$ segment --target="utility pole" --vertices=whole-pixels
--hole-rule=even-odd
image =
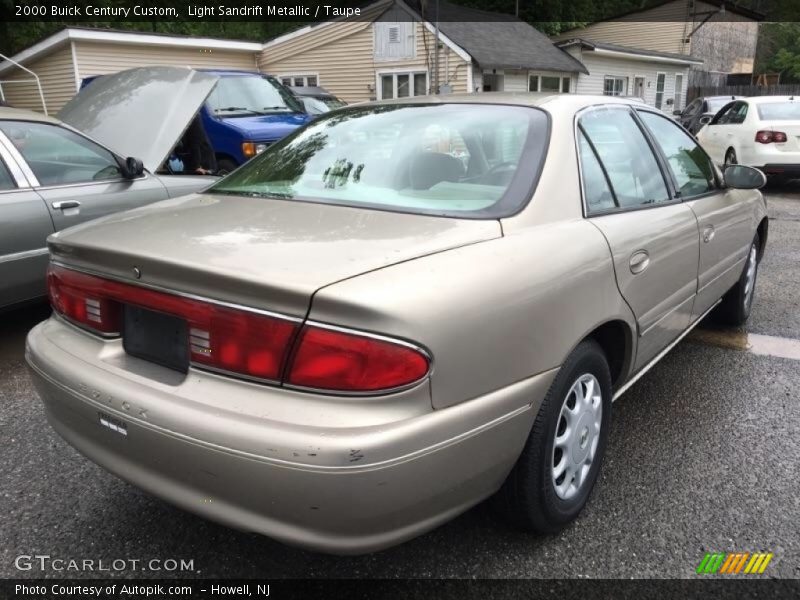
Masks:
[[[434,59],[434,73],[432,94],[439,94],[439,41],[440,37],[439,24],[439,0],[436,0],[435,9],[435,28]]]

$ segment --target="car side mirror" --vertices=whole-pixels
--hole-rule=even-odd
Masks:
[[[702,116],[699,120],[699,124],[702,125],[710,124],[712,117],[710,116]]]
[[[766,184],[766,177],[763,172],[755,168],[743,165],[730,165],[724,171],[724,180],[726,185],[734,189],[758,189],[762,187]]]
[[[679,116],[682,115],[682,111],[680,110],[674,110],[672,114],[675,116]]]
[[[143,163],[140,159],[132,157],[127,157],[120,167],[122,176],[126,179],[134,179],[141,176],[144,171]]]

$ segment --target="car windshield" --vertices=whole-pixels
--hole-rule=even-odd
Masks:
[[[248,76],[227,76],[223,75],[210,95],[207,102],[212,113],[219,116],[228,117],[240,117],[258,114],[303,112],[302,108],[292,94],[274,78],[256,75]]]
[[[273,146],[211,188],[208,192],[388,209],[405,212],[481,218],[495,218],[516,212],[529,198],[546,148],[548,121],[544,111],[528,107],[496,105],[450,104],[390,104],[347,108],[324,115]]]
[[[786,101],[784,102],[774,102],[759,104],[757,106],[759,117],[763,120],[767,121],[780,120],[800,120],[800,103],[792,101]]]
[[[345,106],[345,103],[334,97],[317,97],[305,96],[301,98],[307,111],[311,114],[320,114]]]

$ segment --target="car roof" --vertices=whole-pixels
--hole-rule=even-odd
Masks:
[[[573,94],[556,94],[537,92],[482,92],[480,93],[461,93],[410,97],[361,103],[359,105],[413,104],[450,103],[512,105],[545,107],[554,106],[576,110],[593,105],[608,104],[625,104],[634,106],[649,107],[638,98],[597,95]]]
[[[791,102],[796,101],[795,96],[787,96],[755,96],[746,98],[747,101],[754,104],[764,104],[778,102]]]
[[[52,123],[61,125],[60,121],[54,118],[45,115],[41,113],[29,110],[7,107],[0,107],[0,120],[15,120],[32,121]]]

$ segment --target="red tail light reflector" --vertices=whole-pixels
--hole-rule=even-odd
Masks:
[[[261,379],[279,380],[290,345],[298,326],[297,322],[275,316],[234,308],[105,279],[51,265],[48,275],[48,287],[51,303],[55,311],[80,325],[103,334],[119,333],[121,329],[123,304],[128,304],[180,317],[188,322],[190,357],[192,362],[212,368],[227,371]]]
[[[428,357],[416,348],[380,338],[310,325],[306,325],[299,334],[294,354],[289,367],[286,383],[290,385],[324,390],[348,392],[371,392],[401,387],[422,379],[428,372],[430,366]]]
[[[782,143],[787,142],[787,136],[784,132],[768,130],[761,130],[756,133],[755,140],[756,142],[764,144],[775,143]]]
[[[336,392],[368,393],[385,391],[415,383],[427,375],[430,368],[430,359],[424,351],[407,343],[358,332],[307,324],[300,330],[299,320],[272,314],[179,295],[102,278],[51,264],[47,277],[48,292],[54,311],[83,327],[104,335],[118,335],[123,330],[123,305],[135,306],[181,318],[187,322],[190,361],[195,365],[229,373],[301,387]]]

